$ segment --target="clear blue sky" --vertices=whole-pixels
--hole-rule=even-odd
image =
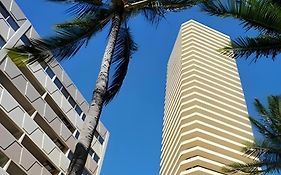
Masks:
[[[194,8],[180,13],[172,13],[156,27],[151,25],[141,17],[136,17],[129,22],[134,37],[139,46],[138,52],[134,55],[130,65],[129,72],[122,89],[117,98],[109,105],[104,110],[102,114],[102,120],[111,133],[110,141],[108,147],[101,175],[157,175],[159,171],[161,136],[163,112],[163,107],[165,87],[166,65],[181,24],[190,19],[194,19],[208,26],[224,33],[234,38],[239,35],[245,35],[238,21],[229,19],[220,19],[216,17],[210,17],[198,11],[198,9]],[[253,100],[256,96],[264,102],[266,96],[280,94],[281,90],[281,80],[279,77],[281,74],[281,58],[274,61],[267,59],[262,59],[257,63],[253,63],[243,60],[238,60],[238,67],[250,115],[255,115],[253,107]],[[82,49],[80,53],[69,61],[63,62],[63,66],[84,96],[89,101],[96,78],[102,56],[105,46],[107,30],[96,36],[89,45],[87,49]],[[51,33],[51,28],[53,24],[64,21],[67,17],[64,12],[67,7],[40,0],[17,0],[18,3],[41,36],[45,36]]]

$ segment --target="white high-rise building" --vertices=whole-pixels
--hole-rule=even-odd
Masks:
[[[252,128],[249,120],[239,76],[236,64],[234,59],[220,54],[219,50],[228,44],[230,40],[229,37],[221,33],[192,20],[182,24],[182,25],[169,60],[168,67],[163,128],[160,170],[160,175],[222,175],[221,167],[236,162],[242,163],[248,160],[241,151],[245,143],[253,140]]]

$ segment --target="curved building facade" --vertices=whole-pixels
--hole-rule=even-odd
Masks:
[[[10,48],[17,45],[23,44],[30,45],[30,38],[35,38],[39,37],[32,25],[22,12],[14,0],[0,0],[0,175],[64,175],[66,172],[71,159],[83,125],[89,105],[58,62],[53,62],[52,64],[36,63],[22,67],[16,66],[6,54],[5,48]],[[103,160],[109,136],[109,133],[102,123],[99,123],[98,130],[95,135],[83,175],[99,175]]]
[[[236,162],[245,162],[250,159],[243,156],[242,150],[244,143],[253,141],[253,136],[250,122],[249,122],[247,110],[236,64],[234,59],[220,54],[218,50],[229,44],[230,38],[223,34],[192,20],[182,24],[168,63],[166,90],[161,154],[160,171],[160,175],[222,175],[221,167]]]

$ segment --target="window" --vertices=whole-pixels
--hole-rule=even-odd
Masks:
[[[8,13],[10,12],[8,12],[2,3],[0,1],[0,13],[4,16],[2,17],[6,18],[11,15]]]
[[[66,98],[68,98],[70,95],[67,91],[65,87],[62,87],[61,91],[62,93],[65,97]]]
[[[0,1],[0,11],[3,16],[5,19],[14,30],[15,32],[19,27],[19,25],[17,23],[10,14],[2,3]]]
[[[4,38],[0,35],[0,50],[6,43],[6,42]]]
[[[80,116],[82,112],[82,109],[77,105],[75,108],[76,111]]]
[[[58,89],[62,89],[61,88],[63,85],[58,78],[55,78],[54,82],[55,84],[58,88]]]
[[[95,152],[93,159],[94,160],[95,160],[97,164],[100,158]]]
[[[31,46],[32,45],[30,41],[26,35],[25,34],[19,39],[21,39],[23,43],[27,46]]]
[[[73,155],[72,151],[69,151],[68,155],[67,156],[68,159],[71,160],[73,159]]]
[[[102,145],[104,141],[104,140],[101,136],[98,138],[98,140]]]
[[[99,137],[99,133],[96,131],[94,134],[94,135],[97,139]]]
[[[75,107],[76,103],[72,97],[70,96],[68,100],[72,107]]]
[[[51,70],[52,69],[48,67],[46,70],[46,72],[51,79],[55,76],[55,73]]]
[[[13,29],[15,32],[19,27],[19,26],[14,19],[10,16],[7,18],[7,21],[9,24]]]
[[[80,135],[80,132],[77,130],[75,134],[75,138],[78,139]]]
[[[92,159],[96,161],[97,164],[100,158],[97,154],[93,149],[90,149],[89,153],[92,158]]]
[[[103,144],[104,140],[98,132],[96,131],[94,134],[94,135],[100,143],[101,144]]]
[[[93,149],[90,149],[89,153],[91,157],[92,157],[95,152],[94,153]]]
[[[85,121],[86,115],[84,113],[82,116],[82,120]]]

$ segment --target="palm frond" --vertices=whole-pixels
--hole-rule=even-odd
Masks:
[[[269,112],[264,106],[258,99],[255,99],[254,102],[255,109],[258,113],[260,116],[265,116],[269,115]]]
[[[73,21],[58,25],[58,28],[56,32],[56,35],[45,39],[31,39],[31,45],[22,45],[8,50],[8,54],[15,63],[19,65],[23,65],[27,63],[32,63],[37,61],[41,62],[44,61],[49,62],[55,59],[59,61],[70,58],[78,52],[81,47],[87,43],[92,36],[98,32],[110,21],[111,15],[109,12],[107,15],[97,15],[91,18],[76,19]]]
[[[102,1],[98,0],[47,0],[47,1],[59,3],[67,3],[71,4],[76,3],[87,3],[92,4],[99,3]]]
[[[267,100],[268,102],[268,110],[264,107],[258,99],[255,99],[255,100],[254,104],[257,111],[264,121],[260,122],[256,120],[251,117],[250,118],[250,119],[254,125],[258,128],[260,133],[264,135],[267,139],[271,139],[272,142],[281,141],[281,120],[280,113],[279,109],[281,104],[280,101],[280,97],[278,96],[269,96]]]
[[[92,15],[96,13],[96,11],[100,10],[101,9],[109,9],[106,5],[100,4],[96,5],[98,4],[79,3],[75,4],[67,10],[67,14],[68,13],[76,17],[77,18],[83,18],[85,16]]]
[[[281,160],[281,150],[278,145],[272,143],[271,140],[265,140],[261,142],[256,141],[250,145],[249,145],[243,149],[244,152],[247,156],[251,156],[264,161],[267,162],[280,162]]]
[[[251,121],[253,125],[255,125],[260,133],[269,139],[271,139],[272,137],[272,139],[276,137],[276,135],[272,132],[271,128],[270,128],[266,125],[263,123],[262,123],[251,117],[250,116],[250,121]]]
[[[67,13],[68,13],[78,18],[81,18],[85,16],[94,14],[95,12],[101,8],[106,8],[105,4],[100,0],[47,0],[53,2],[65,3],[72,4],[72,6],[71,7],[67,9]]]
[[[208,0],[200,5],[202,10],[212,15],[223,17],[231,17],[239,19],[247,30],[252,29],[256,29],[263,33],[281,33],[281,7],[274,5],[268,0],[251,0],[247,1],[235,0],[229,0],[225,1],[219,0]]]
[[[281,53],[281,36],[277,35],[278,36],[262,35],[261,36],[255,37],[248,37],[242,38],[242,37],[235,39],[237,40],[232,41],[230,45],[223,48],[222,53],[226,55],[235,57],[236,58],[242,57],[246,56],[246,59],[253,55],[254,56],[252,61],[256,62],[257,60],[263,56],[267,57],[271,57],[273,60],[275,59],[277,54]]]
[[[136,1],[130,1],[125,5],[125,9],[128,13],[129,11],[129,16],[132,16],[141,12],[147,21],[153,24],[157,24],[163,19],[165,19],[165,14],[170,11],[174,12],[178,12],[179,11],[184,10],[193,6],[200,3],[203,0],[138,0]]]
[[[114,50],[112,61],[112,63],[114,67],[110,69],[113,71],[112,80],[109,85],[107,91],[105,98],[105,104],[108,104],[117,94],[119,92],[128,70],[129,62],[133,53],[137,50],[137,46],[135,42],[133,40],[130,31],[130,30],[125,24],[125,26],[121,28],[118,36]]]
[[[275,5],[277,5],[281,7],[281,1],[279,0],[271,0],[271,2]]]
[[[281,165],[280,163],[281,159],[281,150],[278,146],[274,147],[271,143],[266,141],[260,142],[255,141],[255,142],[250,144],[246,147],[243,150],[246,156],[251,157],[249,156],[254,157],[253,161],[243,164],[239,163],[235,163],[223,168],[223,171],[229,174],[242,173],[251,175],[254,174],[267,174],[267,173],[280,171]]]
[[[192,7],[201,3],[205,1],[203,0],[159,0],[158,3],[156,3],[158,6],[168,11],[174,12],[178,12]]]
[[[234,163],[225,167],[221,168],[223,169],[221,170],[227,174],[232,174],[241,173],[251,175],[262,175],[263,173],[259,167],[261,167],[261,163],[258,161],[253,161],[253,162],[245,164],[239,163]]]
[[[146,7],[141,10],[143,15],[147,21],[152,23],[153,24],[158,24],[160,21],[161,20],[166,17],[163,15],[165,14],[164,10],[160,8]]]
[[[273,121],[278,122],[280,119],[280,97],[276,96],[269,96],[268,99],[268,106],[271,116],[275,117],[275,120]]]
[[[224,171],[229,174],[239,173],[252,175],[253,174],[268,174],[273,172],[277,172],[277,173],[281,172],[281,150],[280,146],[281,142],[281,129],[280,125],[281,121],[279,107],[280,109],[280,96],[269,96],[267,100],[268,104],[269,105],[265,107],[257,98],[254,103],[257,111],[262,119],[261,122],[251,117],[250,119],[254,126],[256,126],[259,132],[264,136],[262,141],[256,141],[253,143],[248,143],[242,151],[244,152],[246,156],[250,158],[254,158],[253,161],[245,164],[236,163],[228,166],[224,168]]]
[[[281,171],[281,167],[280,162],[273,162],[267,161],[269,162],[261,161],[255,161],[248,163],[244,164],[240,163],[234,163],[225,167],[221,168],[223,169],[221,170],[227,174],[236,174],[253,175],[266,175],[270,173],[280,173]]]

